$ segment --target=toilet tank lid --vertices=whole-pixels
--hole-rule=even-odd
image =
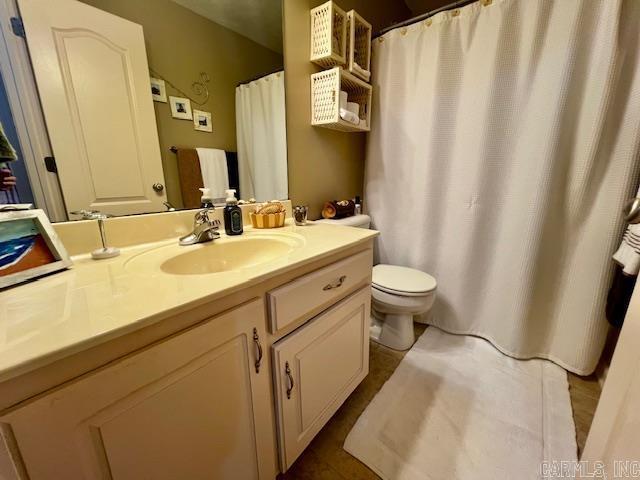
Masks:
[[[368,215],[360,214],[335,220],[333,219],[325,219],[317,220],[317,222],[347,226],[359,227],[364,228],[369,228],[371,219]]]
[[[434,277],[422,271],[406,267],[383,264],[379,264],[373,267],[372,280],[372,285],[380,287],[385,290],[391,290],[399,292],[414,293],[425,293],[430,292],[436,289],[437,283]]]

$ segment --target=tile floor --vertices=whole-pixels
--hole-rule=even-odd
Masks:
[[[315,438],[286,474],[280,475],[278,480],[375,480],[380,479],[374,472],[342,449],[346,437],[360,415],[378,391],[394,371],[406,353],[393,350],[371,342],[370,361],[370,370],[369,374]],[[569,373],[570,392],[574,415],[579,452],[582,450],[600,392],[600,387],[595,377],[580,377]],[[416,324],[416,335],[421,335],[425,329],[424,325]]]
[[[595,375],[586,377],[582,377],[568,372],[568,377],[570,389],[570,394],[573,411],[574,422],[576,427],[576,435],[579,455],[582,453],[600,395],[601,388]]]

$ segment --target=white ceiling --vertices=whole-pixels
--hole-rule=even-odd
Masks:
[[[274,51],[282,53],[282,0],[172,0],[200,15],[201,15]]]

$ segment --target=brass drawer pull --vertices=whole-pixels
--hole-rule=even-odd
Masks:
[[[347,277],[346,275],[342,275],[336,282],[330,283],[328,284],[323,287],[323,291],[331,290],[332,289],[341,287],[345,281]]]
[[[261,362],[263,356],[263,352],[262,347],[260,343],[258,333],[256,328],[254,328],[253,331],[253,338],[255,345],[257,349],[257,358],[255,361],[255,369],[256,373],[259,373]]]
[[[292,391],[295,385],[294,382],[288,362],[285,362],[285,374],[287,377],[289,384],[286,391],[287,399],[290,399]]]

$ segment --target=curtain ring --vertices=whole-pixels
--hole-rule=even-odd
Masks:
[[[429,18],[425,20],[424,23],[425,26],[428,27],[432,25],[432,20],[433,19]]]
[[[493,0],[482,0],[482,5],[486,7],[487,6],[491,5]]]
[[[406,27],[402,27],[400,31],[401,35],[404,35],[402,36],[406,35],[407,31],[407,28]]]
[[[460,15],[460,10],[458,9],[456,9],[452,11],[451,14],[452,17],[456,17]]]

